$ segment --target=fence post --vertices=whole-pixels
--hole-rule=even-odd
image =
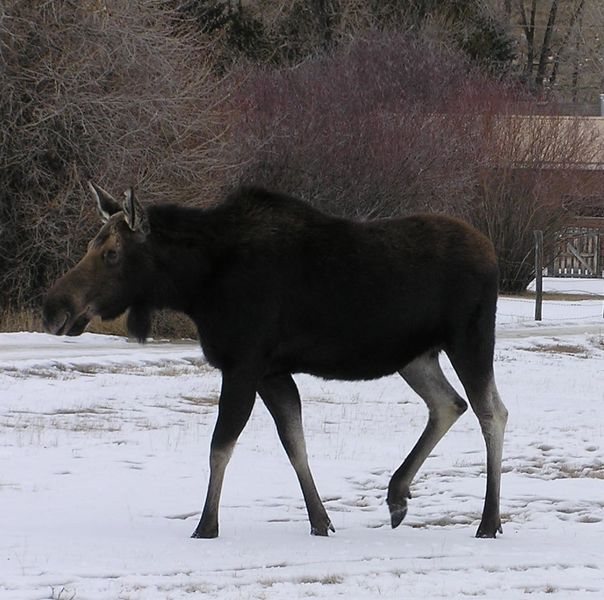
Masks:
[[[542,301],[543,297],[542,284],[543,258],[543,232],[540,230],[534,230],[535,246],[535,289],[536,293],[535,316],[536,321],[542,321]]]

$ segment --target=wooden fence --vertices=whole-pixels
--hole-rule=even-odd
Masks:
[[[585,278],[604,277],[604,228],[597,227],[582,227],[578,226],[567,229],[560,237],[553,260],[549,261],[544,274],[548,276],[559,277],[570,277]]]

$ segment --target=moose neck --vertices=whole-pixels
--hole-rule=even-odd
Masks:
[[[218,249],[215,246],[215,236],[213,232],[214,210],[191,209],[169,205],[159,205],[149,209],[149,217],[151,225],[150,246],[153,256],[154,270],[148,307],[152,309],[170,308],[192,316],[194,304],[199,302],[199,294],[211,270],[212,258]]]

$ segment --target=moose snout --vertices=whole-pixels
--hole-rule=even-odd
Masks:
[[[93,307],[70,294],[65,294],[61,287],[55,286],[49,292],[42,309],[42,320],[45,331],[51,334],[56,335],[78,336],[84,331],[94,314]]]
[[[55,335],[62,335],[65,331],[65,326],[69,320],[72,314],[72,311],[68,309],[64,302],[58,301],[53,298],[48,298],[43,307],[42,318],[44,330],[48,333]]]

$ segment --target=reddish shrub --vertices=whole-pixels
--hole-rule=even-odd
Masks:
[[[461,56],[446,52],[427,42],[401,35],[374,34],[367,39],[354,42],[347,49],[290,70],[272,71],[255,71],[245,79],[233,101],[240,118],[232,130],[230,153],[235,167],[232,179],[274,187],[300,195],[334,213],[362,216],[384,216],[415,210],[450,210],[452,200],[468,192],[472,183],[468,176],[468,162],[475,149],[467,141],[467,130],[459,125],[459,118],[444,119],[443,115],[459,113],[459,106],[472,96],[474,87],[487,85],[487,81],[472,70]]]
[[[391,216],[416,211],[441,211],[458,215],[474,223],[493,239],[502,265],[501,289],[514,292],[525,287],[532,275],[532,229],[544,229],[546,245],[551,244],[565,217],[564,201],[574,191],[548,175],[548,169],[576,162],[594,139],[572,127],[529,115],[536,106],[523,97],[523,118],[512,117],[520,94],[505,82],[489,79],[470,67],[464,58],[417,37],[389,34],[373,34],[366,39],[355,41],[346,49],[292,69],[276,71],[254,70],[246,75],[232,101],[237,118],[226,148],[232,165],[230,182],[254,183],[299,195],[331,213],[359,217]]]

